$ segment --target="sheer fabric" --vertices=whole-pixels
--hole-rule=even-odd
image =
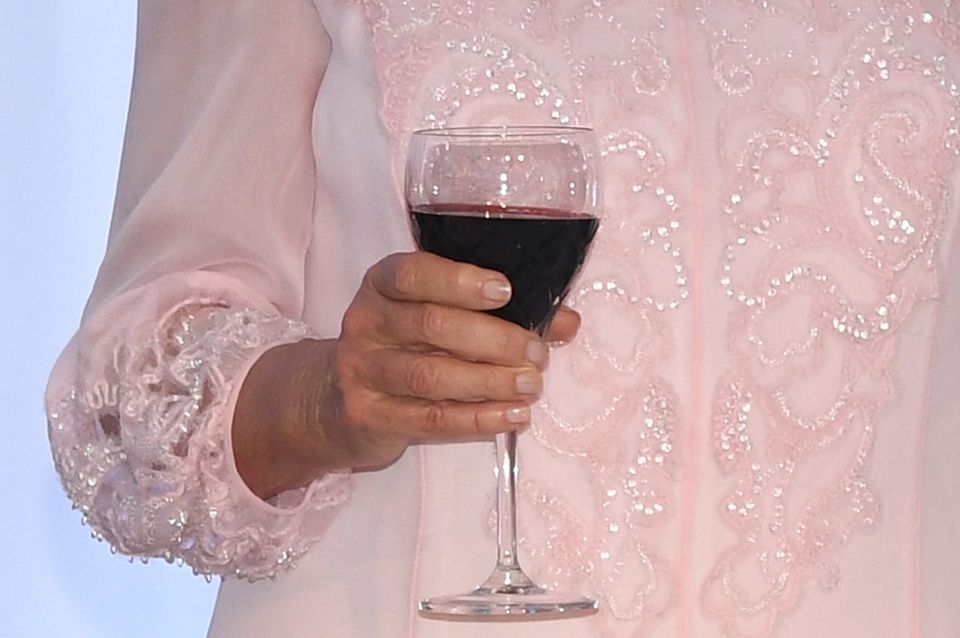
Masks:
[[[274,575],[321,536],[333,508],[347,499],[347,477],[336,474],[302,492],[282,495],[275,504],[264,503],[246,488],[236,471],[229,442],[232,411],[243,375],[265,349],[314,334],[299,319],[303,302],[303,262],[312,227],[313,161],[308,122],[329,47],[312,7],[289,3],[269,9],[256,3],[220,2],[201,10],[182,2],[174,7],[142,4],[134,87],[118,196],[107,253],[81,327],[56,364],[47,392],[51,445],[65,488],[94,530],[124,553],[186,560],[198,572],[257,578]]]
[[[185,560],[199,573],[229,573],[248,578],[270,576],[305,552],[323,534],[323,510],[343,502],[346,495],[345,476],[330,475],[299,495],[284,494],[281,501],[300,503],[291,509],[272,508],[247,491],[235,473],[229,424],[236,386],[233,380],[242,379],[247,368],[266,347],[303,338],[307,333],[305,327],[276,315],[255,311],[202,306],[177,310],[152,336],[148,330],[110,331],[115,344],[108,364],[97,378],[87,378],[50,409],[50,431],[56,465],[71,498],[96,530],[102,530],[116,549],[127,554]],[[108,350],[107,344],[99,342],[96,349]]]

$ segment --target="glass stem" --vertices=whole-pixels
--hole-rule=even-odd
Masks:
[[[498,486],[497,493],[497,532],[498,554],[497,570],[501,572],[519,570],[517,555],[516,498],[516,487],[518,472],[516,453],[517,445],[517,432],[511,431],[496,436],[497,465],[496,469]]]

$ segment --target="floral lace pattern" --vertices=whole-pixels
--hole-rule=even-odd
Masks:
[[[879,519],[880,497],[870,485],[869,462],[879,413],[892,397],[891,373],[899,330],[918,303],[936,297],[939,241],[946,212],[948,177],[956,165],[960,89],[946,66],[945,47],[957,48],[959,18],[950,2],[762,2],[751,0],[634,3],[568,0],[363,0],[375,45],[386,127],[393,139],[398,176],[406,134],[415,128],[469,123],[592,124],[601,138],[606,214],[589,264],[569,302],[588,308],[578,343],[556,354],[530,437],[521,444],[528,478],[523,479],[522,542],[540,579],[598,591],[606,610],[598,620],[605,636],[645,636],[675,607],[680,566],[673,563],[682,524],[684,459],[697,456],[685,443],[707,445],[729,486],[717,514],[738,539],[718,552],[700,593],[702,611],[728,636],[770,637],[814,580],[829,590],[838,583],[841,547]],[[706,331],[701,312],[690,307],[725,296],[729,306],[709,308],[726,344],[725,363],[714,371],[680,360],[681,342]],[[580,478],[590,494],[558,494],[536,481],[536,462],[546,456]],[[687,401],[713,405],[707,429],[685,410]],[[549,392],[551,381],[576,390],[575,396]],[[715,134],[702,149],[687,135]],[[700,392],[687,379],[707,374]],[[709,436],[689,439],[690,427]],[[689,68],[699,59],[710,68]]]
[[[96,381],[73,389],[49,409],[49,429],[55,463],[67,493],[101,539],[105,538],[118,550],[126,554],[186,561],[196,572],[234,575],[252,580],[273,575],[291,564],[318,539],[321,512],[347,499],[346,477],[332,474],[304,490],[300,504],[290,510],[269,506],[247,491],[233,466],[228,447],[230,414],[224,413],[239,373],[256,353],[268,346],[304,338],[309,333],[303,324],[252,310],[193,305],[177,310],[153,335],[118,336],[111,367]]]

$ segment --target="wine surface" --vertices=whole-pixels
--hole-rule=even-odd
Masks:
[[[511,282],[513,294],[509,304],[490,313],[530,329],[542,332],[562,302],[574,277],[581,267],[598,226],[598,219],[588,214],[541,208],[476,206],[463,204],[434,204],[416,207],[410,210],[415,241],[421,249],[451,259],[502,272]]]

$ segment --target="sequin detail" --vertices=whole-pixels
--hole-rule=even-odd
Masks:
[[[188,563],[196,573],[230,575],[253,580],[274,575],[290,566],[315,542],[316,520],[324,510],[344,502],[349,491],[345,475],[330,475],[303,491],[300,505],[290,509],[269,507],[248,493],[238,493],[241,478],[226,462],[225,449],[229,427],[223,409],[231,394],[236,375],[263,347],[297,340],[309,335],[305,325],[255,310],[186,306],[177,312],[152,335],[118,336],[110,369],[99,371],[99,380],[73,389],[49,409],[49,432],[56,466],[66,491],[93,529],[95,538],[108,540],[115,552]]]
[[[939,55],[932,55],[914,40],[919,28],[934,21],[906,7],[889,7],[876,12],[854,7],[834,17],[847,45],[835,61],[819,55],[811,43],[803,43],[799,63],[817,62],[802,75],[791,70],[799,61],[781,60],[776,77],[759,84],[743,76],[737,86],[718,77],[720,89],[743,98],[734,117],[756,124],[751,132],[736,133],[743,141],[722,201],[724,244],[719,282],[732,305],[729,321],[730,371],[717,382],[713,403],[712,444],[714,459],[730,483],[717,513],[738,537],[721,555],[703,588],[703,604],[729,637],[773,637],[783,618],[797,607],[812,582],[829,591],[840,582],[842,547],[879,521],[881,507],[867,470],[876,434],[878,412],[892,397],[891,369],[899,331],[918,302],[937,297],[938,251],[946,210],[947,176],[956,164],[958,92]],[[775,97],[788,91],[803,98],[800,109],[790,112]],[[775,18],[775,11],[755,8],[745,27]],[[715,61],[721,71],[734,67],[722,49]],[[814,15],[798,18],[812,30],[823,28]],[[711,31],[703,8],[700,21]]]
[[[605,212],[593,255],[568,301],[586,312],[577,343],[555,353],[530,436],[521,439],[521,455],[528,470],[520,494],[522,543],[544,582],[589,588],[604,602],[597,623],[601,636],[649,636],[672,614],[677,587],[700,587],[702,608],[713,630],[729,637],[772,638],[814,581],[829,591],[839,581],[843,546],[879,521],[880,499],[870,485],[869,464],[879,412],[891,400],[896,335],[918,303],[936,297],[938,253],[946,210],[947,176],[956,166],[959,89],[946,64],[946,47],[960,50],[960,16],[953,4],[908,2],[713,0],[636,5],[615,0],[468,0],[430,5],[429,18],[396,24],[403,7],[428,7],[399,0],[363,0],[373,35],[386,124],[396,154],[391,163],[399,177],[405,136],[413,127],[487,123],[592,124],[600,135]],[[684,450],[684,401],[712,404],[710,427],[691,423],[723,475],[722,500],[715,511],[737,540],[710,539],[715,561],[704,583],[684,583],[672,562],[678,552],[681,469],[699,450]],[[687,360],[691,331],[707,331],[722,343],[705,343],[721,360],[705,362],[707,397],[692,397]],[[575,496],[557,493],[535,478],[544,458],[587,488]],[[689,64],[701,122],[684,121],[683,64]],[[827,453],[833,465],[820,481],[809,481],[811,458]],[[704,210],[694,210],[691,174],[702,172]],[[697,327],[688,301],[700,294],[708,315]],[[551,380],[576,393],[550,392]],[[700,265],[699,290],[690,272]]]
[[[605,601],[607,632],[649,630],[671,605],[674,579],[664,546],[674,505],[680,449],[675,393],[666,379],[641,375],[641,362],[667,350],[670,317],[689,297],[687,264],[682,246],[684,198],[670,171],[685,160],[683,146],[647,134],[647,128],[676,128],[671,115],[655,105],[672,91],[673,71],[665,50],[666,3],[650,3],[651,11],[631,12],[610,9],[605,3],[467,0],[436,5],[428,21],[413,20],[413,3],[364,1],[372,32],[383,99],[382,118],[393,140],[395,173],[400,176],[405,137],[413,128],[446,126],[461,123],[593,124],[599,131],[607,197],[623,205],[610,207],[596,243],[606,259],[592,259],[570,301],[573,305],[599,303],[617,309],[621,322],[615,333],[588,324],[574,353],[600,374],[626,373],[631,380],[621,393],[580,397],[580,407],[566,405],[549,394],[536,413],[533,441],[521,442],[526,478],[520,496],[521,543],[530,558],[527,568],[541,580],[597,592]],[[576,503],[538,483],[531,442],[573,471],[581,472],[590,486],[589,503]],[[586,526],[579,514],[585,507],[606,513]],[[400,15],[411,17],[400,25],[394,18]]]

